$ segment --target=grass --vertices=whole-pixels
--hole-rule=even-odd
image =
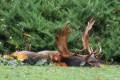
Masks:
[[[105,66],[101,68],[97,68],[83,67],[76,67],[78,68],[74,67],[67,68],[59,67],[48,67],[32,66],[20,66],[16,67],[10,66],[0,66],[0,80],[119,80],[120,78],[120,66],[118,65],[111,66],[105,65]]]

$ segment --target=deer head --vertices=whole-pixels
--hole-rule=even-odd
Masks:
[[[85,57],[87,58],[85,59],[87,64],[93,66],[100,67],[100,59],[99,55],[97,51],[93,51]]]

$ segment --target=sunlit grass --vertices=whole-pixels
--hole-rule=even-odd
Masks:
[[[32,66],[20,66],[16,67],[10,66],[0,66],[0,80],[119,80],[120,78],[120,66],[116,65],[112,66],[105,65],[100,68],[96,68],[84,67],[71,67],[69,68],[65,67],[67,68],[59,67],[48,67]]]

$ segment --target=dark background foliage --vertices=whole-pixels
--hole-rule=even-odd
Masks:
[[[96,22],[90,34],[90,44],[94,49],[98,48],[98,43],[101,45],[102,49],[102,54],[105,60],[109,60],[113,58],[115,59],[113,60],[117,60],[120,55],[120,8],[120,4],[119,0],[0,0],[0,51],[1,53],[5,53],[12,52],[18,50],[28,50],[37,51],[49,49],[50,50],[54,50],[56,49],[55,40],[55,34],[56,30],[60,28],[69,23],[69,25],[72,29],[72,32],[69,38],[68,43],[70,50],[74,51],[78,50],[82,48],[82,44],[81,37],[84,30],[87,24],[87,21],[93,18],[97,21]]]

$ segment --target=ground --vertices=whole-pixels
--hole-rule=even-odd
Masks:
[[[0,80],[119,80],[120,78],[120,65],[105,65],[100,68],[82,67],[55,67],[51,66],[47,67],[33,66],[16,66],[18,67],[14,66],[0,66]]]

